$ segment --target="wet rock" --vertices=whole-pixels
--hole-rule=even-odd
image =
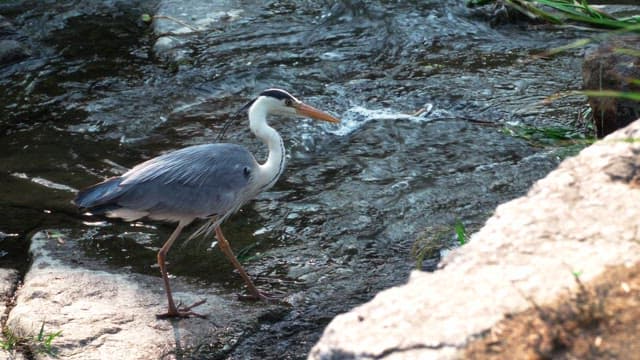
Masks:
[[[17,32],[15,28],[11,22],[5,17],[1,15],[0,16],[0,37],[5,38],[7,37],[16,35]]]
[[[202,0],[183,1],[177,0],[162,0],[159,5],[157,12],[154,17],[154,32],[158,37],[153,48],[157,56],[175,61],[183,60],[189,57],[191,51],[184,46],[196,36],[200,34],[215,31],[215,27],[238,18],[242,10],[232,8],[232,4],[225,2],[214,2]]]
[[[0,65],[8,64],[19,61],[29,56],[29,52],[20,42],[13,40],[0,40]]]
[[[630,49],[636,51],[640,51],[640,35],[626,35],[610,39],[585,55],[583,66],[583,89],[591,90],[640,91],[640,85],[632,83],[634,79],[640,78],[640,57],[618,51],[622,49]],[[607,97],[589,97],[589,103],[592,109],[593,121],[598,137],[606,136],[612,132],[629,124],[640,116],[640,104],[636,101]]]
[[[640,145],[624,140],[640,138],[640,120],[580,152],[578,156],[568,159],[544,179],[537,182],[527,195],[499,206],[493,216],[468,244],[452,252],[440,265],[441,269],[432,273],[413,271],[408,284],[382,291],[371,301],[335,318],[326,329],[321,339],[312,350],[309,359],[440,359],[457,358],[469,340],[482,334],[508,314],[518,312],[530,307],[532,302],[546,304],[577,285],[573,273],[579,273],[581,281],[588,281],[603,273],[606,267],[612,265],[632,264],[640,261],[640,245],[637,241],[637,220],[640,215],[640,191],[634,188],[636,167],[629,165],[629,158],[637,155]]]
[[[30,55],[30,51],[19,41],[19,35],[13,24],[6,18],[0,15],[0,66],[16,62],[25,59]]]
[[[172,280],[175,298],[188,304],[206,298],[206,303],[197,309],[200,313],[208,315],[208,319],[193,318],[174,321],[157,320],[155,314],[166,311],[166,301],[160,278],[127,274],[123,268],[121,272],[112,273],[89,262],[74,243],[58,236],[53,237],[45,231],[34,234],[30,251],[33,257],[33,263],[25,278],[23,286],[18,290],[16,305],[11,311],[7,323],[8,329],[21,338],[33,339],[43,325],[46,332],[62,332],[52,341],[53,350],[60,359],[142,359],[187,356],[205,347],[211,356],[229,351],[240,336],[250,332],[258,318],[270,310],[267,306],[257,309],[240,304],[234,299],[226,299],[217,295],[212,289],[194,288],[177,279]]]

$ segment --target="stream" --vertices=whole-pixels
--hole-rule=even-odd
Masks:
[[[199,355],[205,358],[303,358],[334,316],[371,299],[379,291],[404,282],[413,269],[433,270],[443,249],[456,246],[454,225],[460,221],[470,233],[480,228],[498,204],[525,194],[532,184],[552,170],[567,153],[560,143],[537,144],[512,134],[505,128],[573,126],[585,101],[572,96],[545,103],[552,93],[581,88],[581,49],[550,58],[533,57],[549,48],[564,45],[582,36],[577,32],[522,23],[491,26],[486,10],[467,9],[462,1],[221,1],[218,5],[237,15],[220,20],[208,31],[192,35],[181,49],[179,58],[158,57],[153,49],[156,36],[140,15],[156,13],[159,1],[0,1],[0,13],[12,28],[1,33],[28,47],[29,57],[0,66],[0,266],[27,271],[29,238],[36,230],[47,229],[70,235],[88,255],[116,270],[159,276],[155,253],[174,228],[169,224],[146,221],[135,224],[82,216],[72,204],[74,192],[164,152],[195,144],[217,141],[226,122],[230,124],[223,141],[245,145],[263,162],[267,149],[249,133],[246,115],[235,112],[265,88],[281,87],[308,103],[342,119],[340,125],[276,118],[269,120],[285,139],[289,167],[276,185],[224,223],[225,234],[259,287],[289,295],[293,307],[264,323],[222,354]],[[242,283],[210,239],[199,239],[171,250],[169,271],[192,282],[234,293],[242,290]],[[415,250],[434,241],[439,245],[417,266]]]

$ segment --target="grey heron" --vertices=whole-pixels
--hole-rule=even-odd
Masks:
[[[201,301],[190,306],[178,308],[173,299],[164,258],[186,225],[199,218],[208,220],[191,237],[214,232],[221,250],[237,270],[245,283],[252,299],[268,301],[269,297],[258,290],[234,254],[220,227],[221,223],[253,197],[273,186],[285,169],[285,150],[283,141],[278,132],[267,123],[267,115],[297,115],[337,123],[339,119],[302,102],[282,89],[267,89],[243,108],[248,110],[250,131],[268,147],[267,161],[261,165],[245,147],[227,143],[216,143],[191,146],[164,154],[139,164],[120,176],[111,178],[80,191],[74,201],[78,207],[93,214],[121,218],[127,221],[134,221],[145,217],[155,220],[177,222],[177,226],[158,252],[157,258],[168,301],[168,312],[156,316],[160,318],[200,316],[191,309],[205,302]]]

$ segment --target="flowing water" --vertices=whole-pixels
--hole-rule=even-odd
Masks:
[[[264,323],[262,330],[247,335],[226,355],[239,358],[302,358],[333,316],[369,299],[378,291],[403,282],[417,262],[411,252],[417,239],[453,236],[453,225],[459,219],[470,230],[479,228],[498,204],[524,194],[530,185],[550,171],[560,160],[555,146],[537,147],[501,131],[507,123],[541,127],[574,122],[583,99],[565,98],[549,105],[542,101],[552,93],[580,87],[580,54],[571,53],[550,59],[535,59],[531,55],[573,40],[579,35],[563,30],[536,30],[526,24],[491,27],[487,18],[466,8],[462,1],[229,1],[219,3],[239,15],[189,39],[178,60],[158,58],[152,50],[155,38],[149,25],[140,20],[142,13],[152,13],[159,4],[153,1],[105,2],[61,1],[0,2],[0,12],[16,28],[13,36],[31,49],[29,58],[0,68],[0,214],[0,262],[5,266],[27,270],[29,234],[44,228],[71,234],[88,255],[102,260],[115,270],[158,275],[154,254],[171,231],[171,225],[148,222],[133,224],[82,217],[70,203],[75,191],[166,151],[189,145],[216,141],[226,121],[232,121],[225,140],[246,145],[260,160],[266,156],[264,146],[249,133],[245,114],[233,115],[241,106],[266,87],[280,87],[343,120],[340,125],[274,118],[270,123],[282,133],[288,150],[288,169],[274,188],[246,206],[224,225],[225,232],[259,286],[295,295],[292,309]],[[240,291],[242,284],[209,239],[174,248],[170,254],[172,274],[230,292]],[[433,268],[438,256],[425,260],[424,269]]]

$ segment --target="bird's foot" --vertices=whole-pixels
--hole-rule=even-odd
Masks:
[[[207,299],[203,299],[189,306],[185,306],[180,302],[177,307],[169,307],[169,310],[165,313],[156,315],[156,318],[160,319],[179,318],[186,318],[193,317],[206,318],[206,316],[195,312],[190,310],[205,303]]]

